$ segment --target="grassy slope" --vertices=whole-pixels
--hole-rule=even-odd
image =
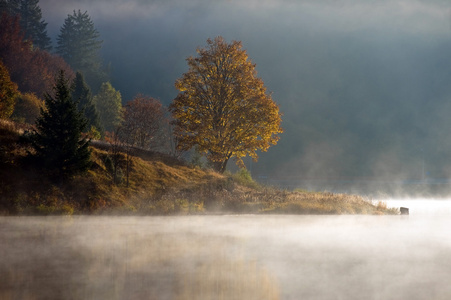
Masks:
[[[39,170],[30,169],[22,162],[27,152],[18,145],[20,133],[16,125],[0,120],[0,214],[66,214],[79,213],[112,214],[146,214],[231,213],[282,213],[307,214],[397,214],[397,210],[389,210],[383,205],[374,205],[358,196],[324,193],[291,192],[260,186],[247,177],[238,175],[222,175],[210,170],[189,167],[182,162],[161,154],[147,152],[133,158],[129,186],[125,186],[125,177],[120,184],[114,185],[105,164],[105,159],[110,153],[99,148],[92,148],[92,167],[86,175],[74,177],[72,181],[56,185],[46,179]]]

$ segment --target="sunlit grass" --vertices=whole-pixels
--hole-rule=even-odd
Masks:
[[[2,121],[0,125],[0,141],[7,141],[8,147],[0,149],[6,163],[0,170],[0,179],[4,183],[0,188],[0,214],[25,215],[105,214],[114,215],[170,215],[234,213],[325,214],[394,214],[394,210],[380,204],[375,205],[357,196],[316,192],[301,190],[290,192],[261,185],[254,181],[247,170],[242,169],[235,173],[219,174],[211,170],[196,168],[163,154],[151,152],[136,153],[130,160],[130,171],[128,175],[128,185],[126,179],[125,154],[121,155],[122,162],[119,166],[117,181],[113,184],[113,176],[108,163],[112,158],[107,145],[92,147],[92,165],[87,174],[76,176],[67,182],[55,184],[45,178],[40,170],[29,169],[21,163],[26,155],[26,151],[19,146],[18,141],[20,133],[14,122]]]
[[[392,210],[380,205],[374,205],[369,201],[360,196],[343,194],[323,193],[301,192],[294,192],[288,194],[286,198],[282,201],[272,203],[263,210],[268,213],[317,214],[397,214],[396,210]]]

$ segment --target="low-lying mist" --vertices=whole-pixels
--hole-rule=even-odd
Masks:
[[[304,216],[252,215],[153,217],[0,217],[0,299],[447,299],[451,297],[450,249],[451,201],[424,200],[387,200],[389,206],[404,206],[410,208],[410,216]]]

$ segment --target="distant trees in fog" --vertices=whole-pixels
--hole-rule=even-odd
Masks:
[[[100,125],[100,121],[98,113],[93,101],[92,93],[90,88],[85,81],[83,75],[78,71],[74,80],[71,87],[72,89],[72,98],[77,104],[79,111],[82,111],[84,115],[88,122],[87,127],[87,131],[96,131],[100,134],[103,130],[102,126]]]
[[[60,33],[57,38],[57,44],[56,51],[75,71],[79,71],[83,73],[91,87],[97,92],[102,83],[108,81],[106,72],[102,69],[102,65],[99,53],[103,42],[100,38],[100,34],[95,28],[93,22],[86,11],[83,13],[79,10],[67,16],[60,30]]]

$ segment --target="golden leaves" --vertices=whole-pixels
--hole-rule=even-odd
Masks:
[[[250,156],[257,160],[256,150],[266,151],[271,145],[275,145],[279,138],[278,134],[282,132],[281,124],[281,115],[278,107],[266,90],[262,80],[256,76],[255,64],[251,62],[242,46],[241,42],[233,41],[228,45],[221,36],[213,40],[207,39],[207,48],[201,48],[197,49],[198,56],[187,58],[189,69],[181,78],[176,81],[175,86],[180,92],[171,105],[170,110],[177,126],[175,131],[179,140],[179,147],[185,149],[189,146],[198,145],[201,152],[207,152],[211,161],[226,162],[231,157],[235,157],[239,163],[241,157]]]

